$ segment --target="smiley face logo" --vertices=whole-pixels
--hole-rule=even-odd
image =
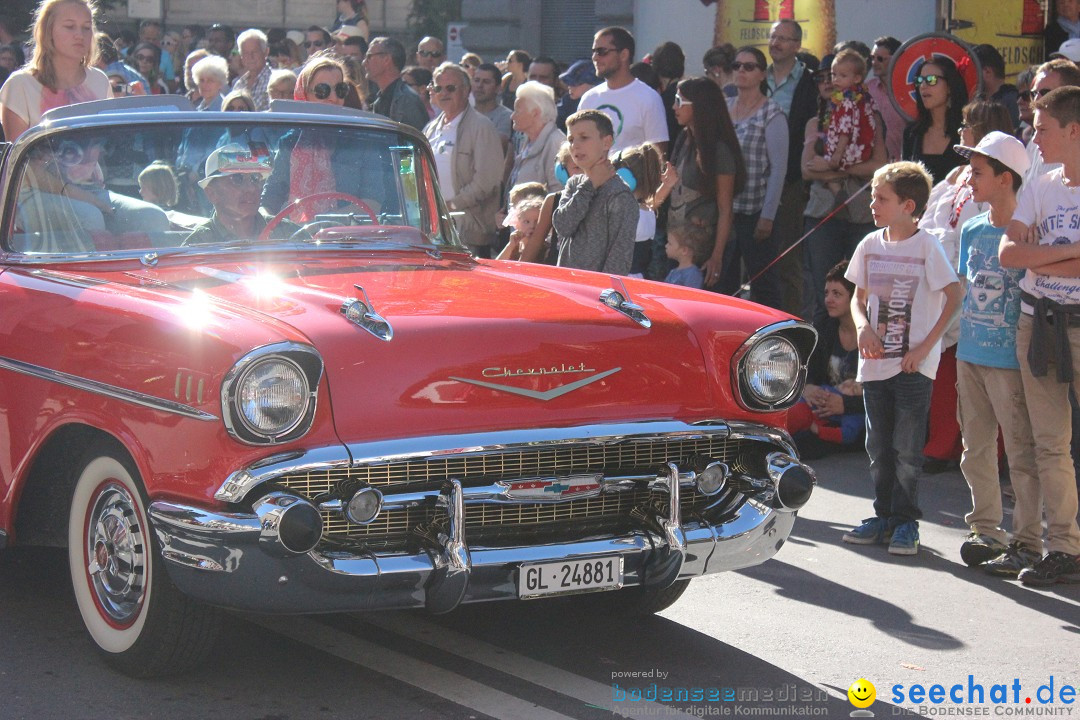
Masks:
[[[873,684],[865,679],[860,678],[851,685],[848,690],[848,697],[851,704],[857,708],[867,708],[873,703],[876,697],[876,690]]]

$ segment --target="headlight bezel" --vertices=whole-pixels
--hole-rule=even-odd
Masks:
[[[772,412],[787,409],[797,402],[805,385],[808,361],[817,341],[817,332],[811,325],[797,320],[788,320],[763,327],[751,335],[734,354],[731,365],[732,385],[737,402],[745,409],[756,412]],[[798,358],[798,366],[790,388],[782,397],[771,401],[758,395],[749,382],[749,359],[753,350],[763,343],[779,338],[790,344]]]
[[[309,431],[316,414],[318,390],[323,370],[322,358],[314,347],[292,342],[282,342],[261,347],[251,351],[238,360],[226,375],[222,383],[221,392],[222,417],[227,430],[236,440],[249,445],[271,445],[284,443],[300,438]],[[244,382],[254,370],[268,362],[283,362],[298,370],[306,383],[303,399],[305,406],[296,419],[287,426],[276,432],[263,432],[250,425],[239,405],[240,391]]]

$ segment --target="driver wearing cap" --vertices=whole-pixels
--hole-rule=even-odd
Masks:
[[[256,239],[273,217],[259,206],[264,183],[273,170],[268,158],[238,144],[231,144],[217,149],[208,156],[205,165],[205,178],[198,183],[215,209],[212,216],[193,230],[186,241],[187,245]],[[297,229],[297,225],[282,221],[270,235],[275,238],[289,238]]]

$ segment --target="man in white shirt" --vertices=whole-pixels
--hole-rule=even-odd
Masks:
[[[622,149],[651,141],[666,156],[669,137],[663,103],[658,93],[634,77],[630,71],[636,43],[628,31],[620,27],[607,27],[595,34],[592,50],[592,58],[597,74],[604,82],[588,91],[581,98],[578,110],[598,109],[610,117],[616,135],[609,155],[617,155]]]

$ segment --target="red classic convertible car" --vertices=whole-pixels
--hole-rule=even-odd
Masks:
[[[422,135],[382,118],[303,103],[280,103],[269,113],[194,113],[178,98],[126,98],[63,108],[2,150],[0,259],[0,544],[67,546],[75,598],[89,635],[110,663],[133,676],[180,672],[208,653],[226,607],[276,614],[421,607],[444,613],[465,602],[597,593],[587,601],[618,613],[653,612],[674,603],[692,577],[764,563],[783,545],[815,482],[782,429],[785,409],[799,398],[815,336],[812,328],[777,312],[724,296],[639,280],[545,266],[473,259],[460,243],[436,185],[433,157]]]

